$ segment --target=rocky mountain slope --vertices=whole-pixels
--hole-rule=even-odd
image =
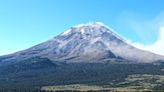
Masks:
[[[27,59],[35,57],[40,57],[47,58],[53,61],[64,62],[100,62],[104,61],[113,60],[128,61],[137,63],[140,62],[153,62],[160,61],[164,60],[164,56],[162,56],[149,52],[138,49],[129,44],[124,40],[110,28],[105,25],[101,23],[96,22],[96,23],[82,25],[80,26],[72,27],[68,30],[57,36],[49,40],[48,41],[35,46],[23,51],[17,52],[13,54],[0,57],[0,62],[4,64],[17,61],[21,61]]]

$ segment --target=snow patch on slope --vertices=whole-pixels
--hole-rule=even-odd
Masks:
[[[67,30],[60,35],[68,35],[71,31],[71,29],[69,29]]]

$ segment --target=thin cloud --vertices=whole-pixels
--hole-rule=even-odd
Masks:
[[[145,45],[141,43],[135,42],[130,42],[132,45],[138,48],[148,51],[152,52],[157,54],[164,55],[164,12],[161,13],[156,17],[152,20],[154,21],[150,21],[146,23],[145,21],[145,23],[150,26],[146,26],[142,25],[145,27],[140,27],[136,29],[140,29],[144,28],[142,29],[147,30],[151,28],[155,31],[158,31],[159,35],[158,33],[158,37],[157,39],[154,43],[149,45]],[[149,40],[148,38],[147,40]],[[149,25],[150,24],[152,25]]]
[[[153,52],[157,54],[164,55],[164,26],[161,26],[160,29],[159,36],[157,40],[154,44],[148,45],[144,45],[140,43],[132,43],[132,45],[138,48],[149,51]]]

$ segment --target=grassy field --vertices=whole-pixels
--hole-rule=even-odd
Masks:
[[[123,82],[119,82],[115,85],[117,85],[117,87],[113,87],[112,82],[111,85],[93,85],[79,84],[67,85],[51,86],[45,86],[40,89],[43,91],[48,91],[46,92],[55,91],[53,92],[60,91],[78,91],[82,92],[95,91],[104,91],[125,92],[130,92],[134,91],[136,92],[141,91],[139,92],[149,91],[147,92],[155,91],[154,89],[154,88],[159,86],[164,85],[164,76],[160,75],[156,75],[142,74],[143,75],[139,74],[134,74],[136,75],[129,75]],[[163,91],[161,90],[156,90],[156,91],[163,92],[164,90]]]

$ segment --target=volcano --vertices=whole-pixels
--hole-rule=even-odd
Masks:
[[[19,61],[19,62],[26,59],[37,57],[47,58],[53,61],[62,62],[93,62],[114,61],[127,61],[137,63],[150,63],[158,61],[164,60],[164,56],[159,55],[149,52],[141,50],[135,47],[134,47],[128,43],[121,37],[117,34],[109,27],[99,22],[94,22],[96,23],[85,24],[72,27],[66,31],[55,37],[49,40],[38,45],[32,47],[26,50],[20,51],[13,54],[7,55],[0,58],[1,59],[1,63],[9,63],[13,61]]]
[[[107,87],[110,87],[111,90],[114,89],[122,87],[128,88],[126,87],[132,88],[132,85],[137,85],[140,90],[142,86],[144,90],[147,87],[157,88],[163,90],[164,87],[162,79],[164,74],[163,70],[164,64],[164,56],[159,55],[139,49],[133,46],[116,33],[110,28],[102,23],[97,22],[95,23],[85,24],[72,27],[66,31],[55,37],[47,41],[32,47],[28,49],[11,54],[0,57],[0,91],[5,92],[27,92],[28,88],[29,92],[60,92],[60,90],[56,90],[48,86],[60,85],[59,88],[63,91],[63,87],[79,88],[79,86],[83,87],[84,85],[83,84],[95,85]],[[127,81],[127,79],[134,77],[134,81]],[[137,75],[141,79],[136,80]],[[42,90],[43,89],[48,89],[48,91]],[[147,81],[146,77],[151,81]],[[152,87],[150,84],[156,85]],[[75,84],[82,84],[82,85],[77,85]],[[145,80],[143,83],[143,78]],[[136,90],[136,86],[134,87]]]

